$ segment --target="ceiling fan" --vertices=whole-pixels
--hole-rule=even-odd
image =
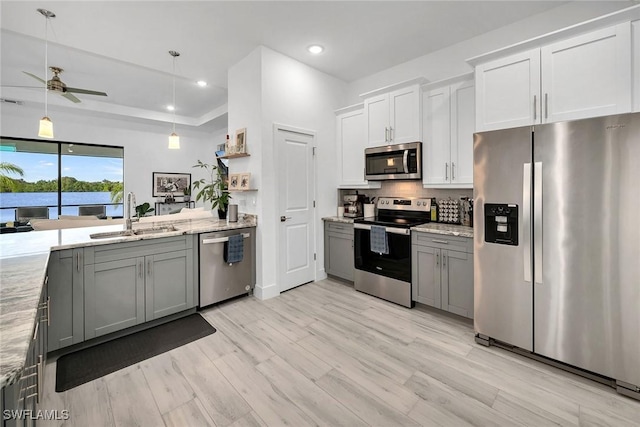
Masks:
[[[53,72],[53,76],[50,80],[46,81],[31,73],[23,71],[23,73],[45,84],[48,90],[60,94],[67,99],[75,103],[81,103],[80,99],[76,97],[73,93],[102,96],[106,96],[108,95],[104,92],[84,89],[69,87],[60,79],[59,74],[65,71],[59,67],[52,66],[48,68]]]

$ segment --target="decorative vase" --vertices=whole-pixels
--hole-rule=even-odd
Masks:
[[[218,209],[218,215],[219,219],[226,219],[227,215],[227,210],[221,210],[219,207]]]

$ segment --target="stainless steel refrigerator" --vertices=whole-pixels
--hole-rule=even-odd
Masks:
[[[594,373],[626,395],[640,399],[640,237],[640,113],[628,114],[478,133],[474,136],[474,255],[475,321],[476,341],[486,345],[503,344]]]

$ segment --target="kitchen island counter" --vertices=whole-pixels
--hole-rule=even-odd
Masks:
[[[59,250],[169,237],[190,234],[195,234],[252,227],[257,227],[257,218],[253,215],[246,215],[236,223],[229,223],[225,220],[211,219],[199,219],[155,222],[133,225],[134,230],[173,226],[177,231],[95,239],[90,238],[91,234],[122,231],[125,225],[116,225],[36,231],[22,233],[0,234],[0,387],[13,383],[19,376],[23,369],[29,344],[33,335],[39,300],[47,272],[47,266],[50,252]]]
[[[411,228],[411,231],[431,233],[447,235],[464,237],[473,238],[473,227],[459,225],[440,223],[427,223]]]

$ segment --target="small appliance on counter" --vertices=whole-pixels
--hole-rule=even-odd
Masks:
[[[344,209],[344,217],[351,218],[360,218],[364,216],[363,206],[365,202],[366,196],[358,194],[343,195]]]

